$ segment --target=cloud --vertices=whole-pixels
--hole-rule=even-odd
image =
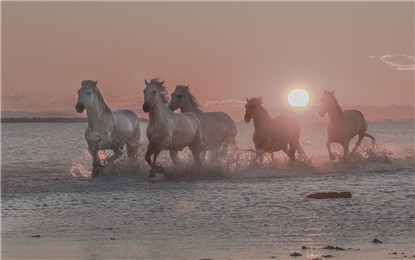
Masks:
[[[387,54],[379,57],[380,61],[388,65],[393,69],[406,71],[415,70],[415,57],[413,56],[406,55],[402,54]],[[373,56],[369,56],[369,58],[376,58]]]
[[[232,107],[239,106],[246,103],[245,101],[230,99],[226,100],[209,100],[204,103],[204,105],[208,107],[217,106],[223,107],[226,106],[230,106]]]
[[[15,88],[6,90],[2,93],[2,101],[7,102],[13,103],[17,102],[21,102],[29,99],[33,97],[32,96],[28,94],[25,93],[20,86],[16,86]]]

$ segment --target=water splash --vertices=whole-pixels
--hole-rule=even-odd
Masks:
[[[91,171],[87,170],[83,164],[81,163],[76,163],[72,162],[72,166],[69,172],[74,177],[80,177],[89,178],[91,175]]]

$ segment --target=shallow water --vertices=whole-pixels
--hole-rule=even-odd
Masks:
[[[114,166],[108,166],[100,178],[90,179],[91,160],[87,153],[83,134],[86,124],[76,123],[2,124],[2,259],[68,259],[185,258],[189,259],[212,258],[274,258],[287,259],[294,252],[302,253],[301,259],[311,259],[330,254],[337,259],[403,259],[415,255],[414,247],[415,215],[414,134],[415,124],[411,122],[369,122],[369,132],[377,138],[377,146],[372,150],[369,139],[364,139],[362,149],[347,163],[336,161],[330,163],[325,145],[325,123],[303,123],[301,142],[310,162],[290,163],[282,152],[277,153],[275,162],[268,161],[265,166],[255,166],[251,161],[252,153],[242,151],[234,152],[221,160],[220,164],[207,166],[201,170],[194,169],[189,151],[181,153],[182,167],[176,168],[172,166],[167,152],[163,152],[160,159],[168,174],[167,178],[147,179],[149,168],[142,159],[147,141],[143,135],[138,162],[129,161],[124,155]],[[305,197],[312,192],[351,191],[352,199],[311,200]],[[252,125],[238,123],[238,146],[245,149],[252,148]],[[329,244],[347,249],[335,250],[322,249]],[[341,154],[340,145],[332,145],[336,154]],[[381,240],[383,244],[372,244],[374,238]],[[146,124],[142,124],[144,135]]]

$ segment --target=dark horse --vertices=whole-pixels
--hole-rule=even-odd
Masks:
[[[257,157],[268,151],[271,153],[282,150],[287,154],[292,161],[295,161],[295,152],[297,150],[301,158],[305,160],[306,156],[299,142],[300,128],[296,119],[288,115],[280,115],[273,118],[263,106],[262,103],[262,97],[256,98],[246,99],[247,103],[245,106],[246,111],[244,118],[248,124],[252,118],[253,119],[255,128],[253,139],[257,153]]]

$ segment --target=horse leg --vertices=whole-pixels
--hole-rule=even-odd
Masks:
[[[132,137],[131,138],[127,143],[127,152],[129,157],[133,159],[137,159],[137,153],[140,143],[140,130],[139,126],[137,126]]]
[[[349,148],[349,142],[347,141],[342,144],[344,152],[344,161],[347,161],[348,160]]]
[[[289,155],[290,150],[288,149],[288,145],[287,145],[282,149],[285,154]]]
[[[271,161],[274,162],[275,157],[274,156],[274,152],[271,151],[270,153],[271,155]]]
[[[352,149],[352,153],[356,152],[358,148],[361,144],[362,140],[364,136],[365,135],[360,135],[359,133],[359,136],[355,146],[353,150]]]
[[[256,150],[256,152],[255,163],[258,164],[258,157],[260,160],[260,164],[264,163],[263,162],[264,151],[262,150]]]
[[[127,151],[128,157],[133,159],[137,159],[137,153],[139,146],[139,142],[135,141],[137,140],[132,140],[131,142],[127,142],[126,147],[127,145]]]
[[[158,156],[161,151],[162,150],[156,149],[155,153],[154,151],[154,156],[152,165],[149,176],[147,177],[152,178],[156,177],[156,173],[158,172],[163,173],[164,171],[163,167],[159,166],[156,165],[156,161]]]
[[[167,148],[171,141],[171,139],[168,138],[164,139],[162,143],[160,143],[158,147],[154,146],[156,145],[152,143],[150,147],[150,142],[148,146],[149,147],[147,153],[145,157],[147,162],[149,162],[150,160],[150,163],[149,163],[151,167],[149,178],[153,178],[155,177],[157,172],[163,173],[164,171],[163,167],[159,166],[156,165],[156,161],[159,154],[159,153]],[[151,149],[152,153],[152,154],[154,154],[153,162],[151,164],[150,155],[151,157],[151,153],[149,154],[148,154]]]
[[[178,166],[179,164],[178,155],[178,151],[176,150],[169,150],[169,153],[172,161],[175,166]]]
[[[151,156],[155,151],[155,145],[151,142],[148,143],[147,151],[145,155],[145,159],[147,163],[148,163],[151,168],[153,168],[152,165]]]
[[[289,153],[288,155],[292,162],[293,161],[294,163],[295,159],[295,153],[297,149],[297,142],[293,141],[295,142],[292,142],[289,144],[290,148]]]
[[[200,152],[201,151],[199,151],[196,149],[191,149],[195,162],[195,163],[197,167],[201,167],[202,163],[201,165]]]
[[[93,167],[91,175],[91,178],[95,178],[99,176],[100,175],[100,171],[103,166],[101,165],[99,156],[98,155],[98,150],[96,149],[90,149],[90,152],[93,158]]]
[[[123,154],[121,149],[119,148],[115,148],[114,150],[113,148],[114,155],[113,155],[106,160],[106,164],[111,164],[117,159],[123,155],[121,154]]]
[[[329,138],[326,143],[326,146],[328,150],[329,154],[330,161],[331,159],[332,161],[335,160],[335,157],[331,151],[331,144],[332,142]]]

